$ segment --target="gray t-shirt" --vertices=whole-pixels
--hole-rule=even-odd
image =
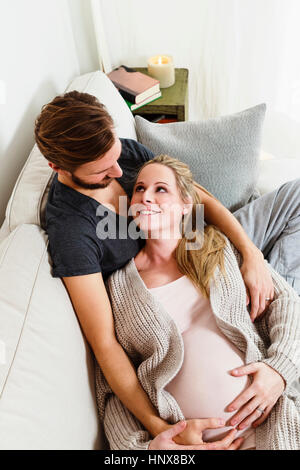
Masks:
[[[105,280],[113,272],[123,266],[140,251],[145,242],[142,238],[132,239],[124,233],[124,229],[132,222],[132,218],[125,218],[116,214],[95,200],[59,182],[55,174],[49,193],[46,209],[46,229],[49,239],[49,250],[53,265],[52,273],[53,277],[64,277],[84,275],[101,272]],[[118,163],[123,171],[123,175],[117,180],[131,199],[134,184],[138,169],[147,161],[153,158],[154,154],[143,145],[131,139],[120,139],[122,144],[122,150]],[[103,235],[103,229],[106,225],[108,235]],[[110,227],[117,227],[113,232],[109,233]]]

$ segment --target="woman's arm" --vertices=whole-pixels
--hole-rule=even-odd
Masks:
[[[257,316],[263,313],[269,304],[266,300],[268,298],[272,300],[274,295],[274,291],[272,279],[270,273],[265,265],[263,254],[254,244],[250,239],[238,221],[230,211],[226,208],[210,193],[197,183],[195,183],[196,189],[205,207],[205,219],[207,223],[217,226],[231,241],[243,257],[243,262],[240,269],[247,289],[248,299],[251,300],[251,310],[250,315],[253,322]]]
[[[169,424],[160,418],[156,409],[152,404],[148,396],[142,387],[137,377],[135,369],[127,355],[116,339],[113,316],[108,296],[101,273],[80,276],[66,277],[63,280],[84,333],[92,349],[104,375],[110,387],[123,403],[144,426],[153,437],[166,429]]]
[[[230,418],[229,425],[239,425],[240,429],[251,424],[256,427],[266,419],[286,387],[290,386],[299,376],[300,368],[300,299],[297,293],[265,260],[266,265],[271,273],[274,284],[275,292],[274,300],[270,305],[266,315],[260,319],[257,326],[261,331],[268,332],[270,346],[268,348],[266,357],[259,362],[255,362],[235,369],[231,374],[237,377],[250,374],[252,378],[251,384],[232,402],[228,406],[228,411],[238,410],[236,414]],[[259,409],[265,410],[263,414],[259,413]]]

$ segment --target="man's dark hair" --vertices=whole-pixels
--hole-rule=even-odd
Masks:
[[[35,125],[35,138],[39,149],[46,159],[62,169],[73,172],[81,165],[98,159],[106,153],[113,145],[115,141],[114,128],[113,120],[107,111],[104,105],[99,102],[96,97],[86,93],[81,93],[77,91],[73,91],[55,98],[50,103],[43,106],[41,113],[36,120]]]

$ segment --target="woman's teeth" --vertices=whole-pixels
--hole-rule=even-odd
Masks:
[[[159,213],[159,211],[141,210],[143,211],[140,211],[140,214],[147,215],[151,215]]]

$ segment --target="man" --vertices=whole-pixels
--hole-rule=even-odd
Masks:
[[[49,247],[53,265],[53,276],[62,278],[67,289],[79,320],[88,341],[112,390],[154,437],[166,429],[166,424],[160,418],[139,383],[134,368],[116,339],[112,314],[104,282],[111,273],[123,266],[142,249],[143,240],[126,237],[118,230],[112,234],[108,232],[106,237],[97,237],[97,226],[105,216],[109,226],[120,226],[128,223],[126,211],[120,204],[120,195],[129,203],[137,168],[154,156],[151,151],[136,141],[129,139],[119,139],[115,132],[113,121],[103,105],[93,96],[73,91],[55,99],[43,108],[36,122],[35,134],[37,145],[56,174],[50,189],[46,210],[46,228],[49,238]],[[251,315],[252,321],[266,309],[273,296],[273,287],[270,275],[266,268],[263,255],[246,234],[236,218],[218,201],[201,186],[199,192],[204,205],[206,222],[218,226],[231,240],[243,256],[243,263],[241,270],[251,302]],[[247,209],[239,213],[244,220],[245,227],[255,223],[255,216]],[[266,230],[261,241],[262,247],[266,240]],[[251,213],[251,220],[246,216]]]

